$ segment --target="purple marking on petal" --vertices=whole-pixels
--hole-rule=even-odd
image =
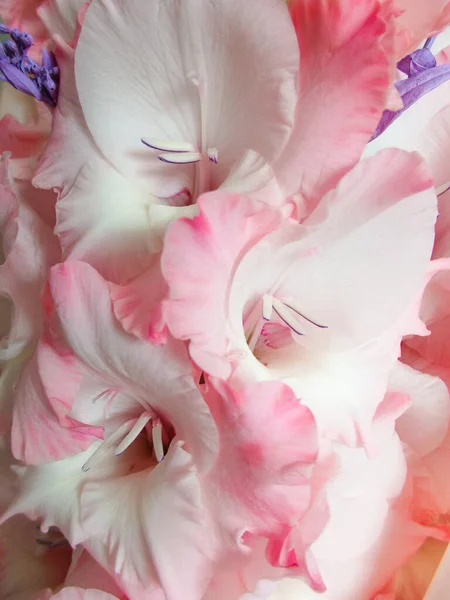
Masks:
[[[450,80],[450,64],[443,64],[427,70],[420,73],[407,79],[399,81],[394,84],[403,100],[404,108],[398,111],[385,110],[375,131],[374,132],[370,141],[376,139],[379,135],[385,131],[387,127],[409,108],[413,104],[426,94],[435,89],[443,83]]]

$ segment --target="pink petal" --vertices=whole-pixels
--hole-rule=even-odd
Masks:
[[[98,152],[87,127],[84,118],[79,102],[75,81],[74,68],[74,50],[61,40],[54,53],[61,73],[61,77],[58,103],[53,115],[51,136],[44,152],[40,159],[39,167],[33,181],[38,188],[53,189],[61,191],[64,196],[72,185],[82,167],[91,157],[95,157]]]
[[[156,255],[153,263],[148,270],[127,284],[121,285],[111,285],[111,296],[115,315],[127,332],[131,333],[144,340],[160,341],[165,339],[165,329],[161,312],[161,303],[167,292],[167,285],[160,272],[160,255]]]
[[[203,196],[199,201],[200,215],[192,220],[181,219],[171,225],[166,236],[162,260],[162,272],[169,286],[169,298],[165,306],[165,313],[170,331],[177,338],[190,340],[190,352],[193,360],[209,373],[217,376],[226,377],[230,374],[227,355],[229,330],[227,324],[228,315],[226,305],[230,277],[239,263],[242,253],[276,228],[281,220],[281,215],[264,205],[222,192]]]
[[[52,594],[49,595],[44,592],[40,595],[36,596],[33,600],[111,600],[118,600],[118,598],[106,592],[96,589],[87,589],[79,587],[63,587],[59,592]]]
[[[294,129],[288,144],[275,166],[275,173],[286,196],[299,192],[306,197],[309,209],[314,206],[324,193],[335,186],[339,179],[357,162],[377,123],[385,106],[390,80],[390,57],[387,53],[391,40],[390,24],[384,17],[385,12],[372,0],[364,0],[356,4],[351,0],[295,0],[290,6],[300,45],[301,60],[300,99],[298,103]]]
[[[314,419],[310,411],[300,404],[289,387],[277,382],[265,382],[247,386],[232,394],[225,384],[215,381],[221,396],[212,394],[210,400],[220,433],[221,451],[215,465],[204,480],[204,488],[211,501],[219,528],[226,527],[231,543],[241,546],[245,543],[240,538],[245,531],[264,536],[279,535],[283,528],[297,522],[309,505],[310,497],[310,477],[317,453],[317,437]],[[220,504],[216,505],[216,498],[221,498]]]
[[[80,384],[81,374],[77,368],[75,357],[58,354],[53,348],[41,341],[33,357],[20,376],[15,392],[15,401],[13,406],[12,449],[15,458],[28,464],[36,464],[63,459],[85,450],[97,439],[103,437],[103,429],[96,427],[90,427],[76,421],[68,416],[73,404]]]
[[[74,552],[70,571],[67,575],[64,583],[65,587],[79,587],[87,590],[94,589],[100,590],[123,600],[125,600],[125,596],[116,583],[115,578],[110,576],[90,554],[80,546]]]
[[[401,440],[414,450],[418,455],[423,456],[430,453],[440,445],[446,436],[450,422],[450,397],[446,386],[439,378],[421,373],[399,362],[391,375],[389,388],[407,393],[411,397],[412,405],[397,421],[396,430]]]
[[[3,347],[0,351],[0,355],[3,360],[19,355],[28,343],[37,339],[41,331],[42,321],[40,298],[50,266],[59,260],[59,246],[51,231],[27,205],[19,199],[9,185],[7,164],[0,166],[0,228],[3,239],[3,248],[5,255],[5,261],[0,267],[0,291],[14,302],[14,309],[11,326],[7,338],[3,340]]]
[[[88,264],[75,262],[57,266],[51,273],[50,282],[56,309],[65,337],[78,359],[97,375],[98,379],[110,383],[104,387],[115,386],[130,396],[143,408],[154,409],[165,420],[174,427],[178,435],[188,443],[188,447],[203,466],[213,460],[216,450],[217,434],[212,417],[192,378],[192,369],[184,345],[170,338],[164,346],[155,346],[126,333],[114,317],[108,283]]]
[[[394,147],[409,151],[417,151],[422,154],[434,179],[435,186],[440,191],[450,184],[450,173],[445,158],[448,142],[448,134],[450,127],[450,116],[448,107],[450,90],[450,82],[446,82],[421,98],[415,103],[396,120],[378,137],[368,144],[364,152],[364,157],[372,156],[382,149]]]
[[[394,5],[400,13],[396,20],[398,30],[397,34],[399,41],[396,45],[396,53],[398,59],[402,58],[417,48],[425,38],[439,32],[447,26],[450,22],[450,2],[447,0],[434,0],[431,5],[425,0],[395,0]]]

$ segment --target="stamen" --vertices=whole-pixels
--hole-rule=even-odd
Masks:
[[[64,536],[58,529],[54,527],[50,527],[47,532],[43,532],[40,528],[40,525],[35,525],[38,532],[36,536],[36,542],[40,545],[52,548],[68,545],[68,541]]]
[[[273,296],[272,296],[265,294],[263,297],[263,307],[262,312],[264,320],[269,321],[270,321],[272,316],[273,302]]]
[[[152,435],[153,445],[156,457],[158,462],[161,462],[164,458],[164,451],[162,437],[162,426],[161,422],[154,422],[152,429]]]
[[[103,398],[108,397],[112,394],[113,398],[118,394],[118,389],[113,387],[114,388],[108,388],[101,392],[91,400],[93,401],[91,402],[95,403]]]
[[[210,148],[209,150],[208,148],[207,154],[210,161],[216,164],[218,164],[218,149],[216,148]]]
[[[293,331],[299,335],[303,336],[304,334],[300,329],[300,325],[292,315],[292,314],[289,310],[283,303],[278,300],[274,298],[273,301],[273,308],[277,315],[281,318],[284,323],[290,327]]]
[[[190,164],[200,162],[202,158],[201,152],[172,152],[170,153],[164,153],[159,155],[158,158],[163,162],[171,164]]]
[[[82,467],[82,471],[85,472],[89,471],[93,463],[104,455],[122,439],[134,426],[136,422],[136,419],[131,419],[125,423],[115,432],[106,440],[96,450]]]
[[[141,141],[143,144],[153,149],[158,150],[164,152],[173,152],[177,153],[190,152],[195,152],[196,148],[189,142],[164,140],[153,138],[142,138]]]
[[[116,449],[114,453],[117,456],[124,452],[135,440],[148,423],[152,418],[152,414],[150,412],[146,411],[139,417],[135,424]]]
[[[289,308],[301,317],[313,325],[319,328],[323,329],[327,329],[328,327],[329,326],[319,324],[306,316],[295,306],[295,301],[294,303],[291,299],[289,302],[283,301],[284,305]]]

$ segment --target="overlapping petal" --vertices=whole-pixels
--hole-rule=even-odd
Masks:
[[[11,326],[7,336],[3,340],[3,347],[0,351],[3,360],[18,356],[30,342],[36,341],[42,329],[42,312],[40,299],[50,266],[59,260],[60,254],[59,245],[51,230],[21,198],[14,188],[6,161],[0,165],[1,174],[0,197],[0,218],[5,260],[0,269],[0,287],[1,293],[11,299],[14,305]]]
[[[189,351],[194,361],[209,374],[236,381],[275,378],[287,381],[312,410],[323,427],[353,444],[367,440],[368,428],[385,393],[389,371],[398,356],[402,335],[421,331],[417,312],[411,313],[412,300],[420,295],[431,255],[436,215],[436,201],[431,182],[418,156],[388,151],[361,165],[340,182],[338,189],[324,198],[317,210],[301,225],[288,220],[279,225],[276,213],[243,197],[211,194],[200,199],[200,217],[175,222],[168,231],[162,261],[162,269],[169,286],[169,298],[165,307],[168,326],[174,336],[189,341]],[[291,343],[278,350],[268,346],[262,349],[254,345],[265,321],[272,318],[281,325],[290,326]],[[273,305],[272,316],[264,313],[268,295]],[[385,298],[386,292],[393,294],[388,304]],[[389,164],[389,174],[380,179],[379,172],[386,173]],[[340,411],[330,409],[337,401]],[[241,231],[240,239],[230,231]]]
[[[391,16],[374,0],[364,0],[356,4],[351,0],[293,0],[290,4],[290,9],[297,33],[301,57],[300,82],[300,97],[297,107],[294,128],[288,143],[275,166],[275,172],[286,195],[299,193],[307,202],[307,206],[300,209],[300,214],[310,211],[317,203],[323,194],[333,188],[342,176],[355,165],[378,122],[385,105],[390,81],[392,33]]]
[[[91,374],[95,374],[97,381],[104,381],[103,390],[115,389],[117,393],[123,392],[140,411],[153,410],[168,424],[174,428],[178,436],[187,443],[187,448],[203,466],[213,460],[216,450],[217,432],[209,410],[193,380],[190,363],[184,345],[170,338],[164,346],[154,346],[150,343],[140,340],[124,331],[114,316],[108,284],[92,267],[85,263],[71,262],[58,266],[52,271],[50,283],[55,306],[65,338],[80,361],[89,368]]]

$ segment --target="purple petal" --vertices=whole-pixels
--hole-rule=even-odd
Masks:
[[[429,37],[426,41],[423,48],[427,49],[430,49],[434,42],[437,37],[437,35],[436,35]]]
[[[44,100],[39,90],[33,80],[28,77],[25,73],[10,63],[4,61],[0,61],[0,70],[2,71],[5,78],[13,87],[34,97],[39,100]]]
[[[403,58],[397,65],[398,69],[409,76],[414,76],[424,71],[436,67],[436,60],[430,50],[426,48],[423,49],[420,49]]]
[[[10,33],[10,29],[7,26],[2,23],[0,23],[0,34],[8,34]]]
[[[396,82],[395,85],[404,103],[404,108],[398,111],[392,111],[388,110],[384,111],[379,123],[370,141],[374,139],[384,132],[386,128],[406,110],[423,96],[433,90],[446,81],[450,80],[450,64],[443,64],[422,72],[407,79]]]

